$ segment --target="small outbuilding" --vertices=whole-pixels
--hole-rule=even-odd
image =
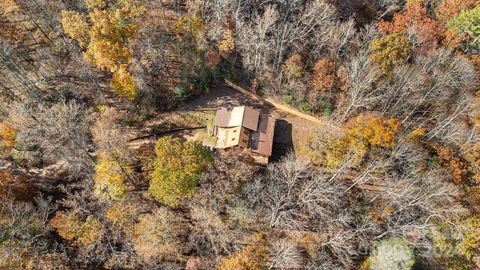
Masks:
[[[267,114],[261,114],[260,111],[246,106],[238,106],[231,108],[222,108],[217,110],[214,125],[212,130],[212,134],[216,139],[216,148],[221,149],[225,149],[238,146],[248,152],[257,163],[264,164],[268,164],[268,160],[272,153],[274,132],[276,119]]]

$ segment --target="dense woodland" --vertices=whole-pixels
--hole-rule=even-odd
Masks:
[[[0,269],[181,269],[258,270],[262,269],[387,270],[427,269],[480,270],[480,0],[0,0]],[[163,119],[223,84],[227,78],[257,94],[268,97],[322,119],[304,139],[294,143],[300,146],[267,166],[256,165],[239,151],[211,151],[198,140],[159,135],[154,143],[135,145],[132,135],[150,119]]]

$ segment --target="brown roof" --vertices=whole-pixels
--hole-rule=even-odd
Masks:
[[[257,129],[260,113],[258,110],[253,109],[249,107],[245,107],[245,108],[242,125],[244,127],[254,131],[257,131]]]
[[[269,156],[271,156],[272,152],[274,132],[276,119],[267,115],[261,115],[260,120],[258,134],[259,132],[258,144],[257,149],[253,149],[253,152],[258,153],[262,155]]]
[[[215,126],[222,127],[228,127],[230,116],[229,112],[226,108],[222,108],[218,110],[217,109],[215,120]]]

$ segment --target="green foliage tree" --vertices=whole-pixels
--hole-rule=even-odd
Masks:
[[[406,244],[404,240],[395,237],[389,239],[383,240],[376,245],[373,249],[368,259],[368,265],[371,270],[407,270],[411,269],[415,261],[415,257],[412,249]]]
[[[370,45],[370,49],[372,53],[371,58],[372,61],[379,64],[379,65],[390,78],[393,74],[393,69],[394,67],[405,63],[410,55],[412,46],[410,42],[406,36],[401,33],[393,33],[380,38],[375,38]]]
[[[172,207],[177,206],[177,198],[180,196],[192,196],[200,173],[208,164],[212,159],[211,153],[207,150],[198,142],[190,141],[183,143],[178,139],[167,136],[158,140],[155,148],[156,158],[154,164],[154,170],[152,174],[152,179],[150,184],[149,191],[156,200]]]
[[[462,11],[458,16],[451,20],[447,24],[448,29],[456,29],[462,34],[467,37],[463,43],[463,48],[466,52],[473,53],[480,53],[480,6],[472,9]]]

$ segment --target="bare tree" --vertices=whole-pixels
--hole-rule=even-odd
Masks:
[[[331,176],[317,172],[311,171],[309,167],[309,161],[301,159],[296,159],[292,154],[288,154],[281,162],[269,165],[265,176],[257,178],[251,187],[253,190],[246,193],[251,193],[252,200],[261,203],[266,209],[266,214],[270,227],[276,227],[294,229],[317,229],[322,228],[323,224],[334,217],[342,206],[344,202],[342,199],[344,196],[343,190]]]
[[[44,161],[51,163],[59,162],[63,161],[68,165],[69,175],[74,178],[91,173],[91,163],[92,161],[88,152],[89,146],[89,130],[90,118],[83,106],[74,101],[61,101],[54,105],[50,105],[42,103],[25,103],[17,104],[14,112],[23,117],[16,124],[22,131],[19,140],[26,144],[26,150],[40,151]]]

